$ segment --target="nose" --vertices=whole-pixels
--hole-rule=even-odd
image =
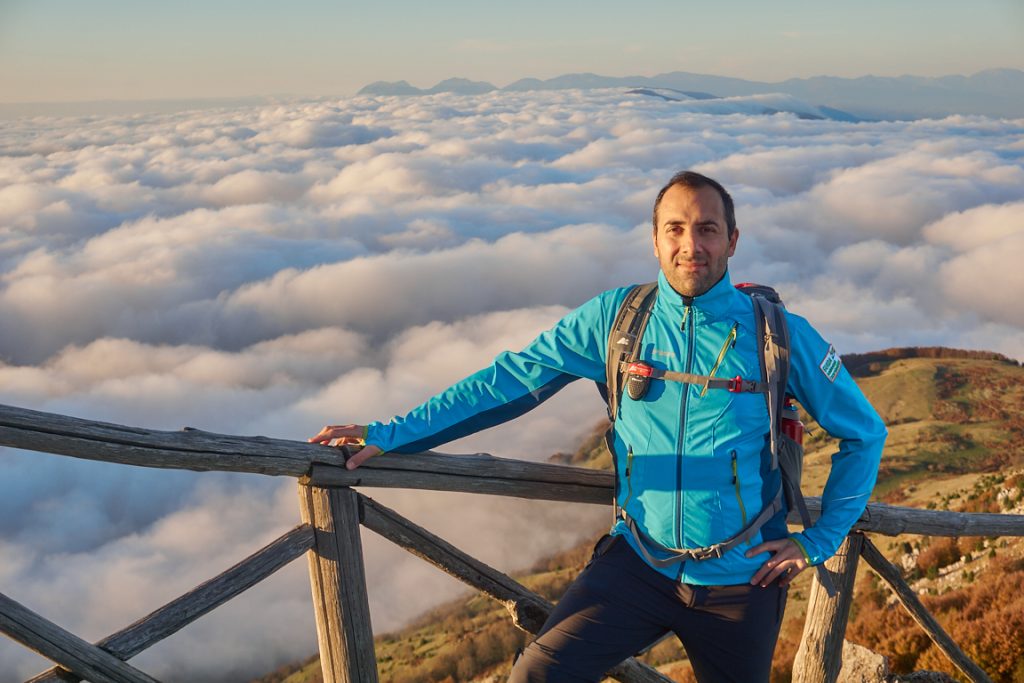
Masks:
[[[697,238],[695,231],[691,230],[685,230],[680,236],[678,242],[680,252],[684,254],[692,256],[700,252],[701,248],[701,244]]]

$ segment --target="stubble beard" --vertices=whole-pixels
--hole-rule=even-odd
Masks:
[[[675,268],[666,274],[669,284],[680,294],[687,297],[696,297],[705,293],[717,284],[725,273],[727,263],[717,264],[709,262],[699,262],[686,261],[683,265],[697,263],[705,267],[695,272],[683,272]]]

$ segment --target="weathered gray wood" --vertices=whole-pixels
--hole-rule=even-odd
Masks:
[[[612,472],[498,458],[486,454],[450,455],[429,452],[409,455],[386,455],[370,460],[356,471],[343,469],[345,451],[302,442],[215,434],[196,430],[169,432],[128,427],[0,405],[0,445],[145,467],[248,472],[301,477],[313,472],[310,481],[316,486],[373,486],[474,492],[530,498],[602,504],[610,502],[614,485]],[[951,536],[1024,536],[1024,515],[923,510],[871,503],[853,529],[890,535],[911,534]],[[806,499],[813,519],[820,515],[820,498]],[[789,519],[797,524],[796,514]]]
[[[312,484],[320,486],[353,486],[422,489],[509,496],[522,498],[611,505],[612,499],[612,478],[610,473],[555,465],[506,460],[482,456],[448,456],[436,455],[420,461],[429,471],[389,468],[396,460],[421,456],[396,456],[381,458],[372,465],[365,464],[356,470],[350,471],[342,467],[314,464],[309,479]],[[473,472],[463,472],[466,465],[478,465]],[[561,481],[552,481],[552,474],[556,475]],[[582,484],[579,479],[590,482]]]
[[[360,516],[358,494],[348,488],[329,489],[299,484],[299,490],[303,521],[312,524],[315,530],[315,546],[308,556],[324,683],[377,683],[378,679],[360,536]]]
[[[388,487],[468,492],[568,502],[609,504],[615,482],[611,472],[497,458],[485,454],[452,456],[433,453],[411,455],[387,455],[372,459],[356,470],[350,471],[332,464],[314,464],[309,479],[313,484],[324,486]],[[980,535],[997,536],[1024,536],[1024,516],[992,513],[966,513],[898,507],[879,503],[870,503],[853,529],[890,535],[913,534],[952,536]],[[813,521],[820,517],[821,499],[815,497],[806,499]],[[801,523],[795,510],[787,521],[794,524]]]
[[[974,662],[962,650],[950,637],[927,610],[910,586],[905,582],[899,569],[887,560],[869,539],[866,539],[860,552],[869,565],[892,589],[903,606],[931,639],[962,672],[974,683],[992,683],[990,677]]]
[[[314,533],[311,525],[305,524],[297,527],[246,559],[124,629],[100,641],[96,645],[108,651],[119,659],[127,660],[172,634],[270,576],[313,547]],[[57,683],[82,679],[63,668],[55,667],[32,678],[26,683]]]
[[[365,496],[360,496],[363,525],[474,588],[503,603],[510,614],[515,625],[528,633],[536,634],[544,624],[553,606],[546,599],[523,586],[510,577],[465,553],[441,538],[403,517],[396,512]],[[607,673],[623,683],[665,683],[670,680],[652,668],[631,658],[623,662]]]
[[[854,530],[893,536],[904,534],[914,534],[936,536],[1024,536],[1024,515],[993,513],[970,513],[902,507],[878,503],[869,503],[861,518],[854,526]],[[820,516],[821,498],[806,498],[814,520]],[[799,524],[799,519],[794,515],[790,515],[789,523]]]
[[[845,539],[835,556],[826,561],[825,566],[832,576],[837,592],[832,599],[814,575],[802,639],[794,661],[793,672],[793,683],[835,683],[841,670],[843,644],[850,607],[852,603],[855,577],[863,538],[863,534],[855,533]]]
[[[116,463],[157,468],[186,469],[200,471],[233,471],[278,475],[303,476],[314,459],[330,462],[343,462],[341,453],[336,450],[306,443],[259,437],[242,437],[216,434],[193,429],[171,432],[130,427],[0,405],[0,445],[11,447]]]
[[[0,630],[18,642],[94,683],[158,683],[155,679],[136,669],[109,653],[87,642],[47,620],[0,592]]]

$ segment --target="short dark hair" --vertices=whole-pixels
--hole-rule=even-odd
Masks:
[[[663,198],[667,191],[677,185],[695,189],[709,186],[716,190],[723,202],[727,231],[727,235],[730,239],[736,227],[734,204],[732,198],[722,185],[715,180],[694,171],[685,170],[675,174],[659,192],[654,205],[653,214],[653,221],[654,231],[658,228],[657,221],[658,209]]]

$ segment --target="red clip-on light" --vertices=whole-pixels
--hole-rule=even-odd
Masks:
[[[627,370],[627,374],[650,378],[653,374],[654,368],[651,366],[641,362],[633,362],[628,365]]]
[[[642,362],[631,362],[627,368],[627,377],[626,388],[628,396],[635,401],[641,400],[647,393],[650,383],[650,379],[654,373],[654,368]]]

